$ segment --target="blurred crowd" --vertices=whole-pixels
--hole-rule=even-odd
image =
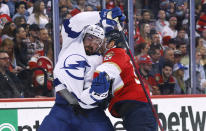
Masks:
[[[142,76],[144,80],[150,87],[152,95],[187,94],[206,94],[206,82],[205,77],[206,73],[206,0],[195,0],[196,44],[196,51],[195,55],[196,61],[196,87],[191,88],[189,70],[190,43],[188,38],[190,37],[189,30],[189,0],[133,0],[134,12],[134,51],[135,61],[139,68]],[[52,4],[51,0],[0,0],[0,91],[0,98],[33,97],[53,97],[52,75],[53,67],[53,52],[52,29]],[[61,25],[64,19],[68,19],[83,11],[101,11],[103,0],[59,0],[59,19]],[[107,10],[119,6],[127,17],[128,4],[127,0],[105,0]],[[125,35],[128,35],[128,19],[123,24]],[[60,46],[62,42],[60,35]]]

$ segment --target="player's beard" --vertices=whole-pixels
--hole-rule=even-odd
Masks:
[[[86,48],[85,46],[85,51],[87,55],[93,55],[94,53],[93,48],[91,46],[87,46]]]

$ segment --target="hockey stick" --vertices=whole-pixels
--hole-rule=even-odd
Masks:
[[[135,72],[137,75],[142,86],[142,88],[145,94],[149,104],[152,110],[154,117],[155,117],[161,131],[164,131],[162,124],[161,124],[157,113],[153,105],[152,104],[151,100],[147,92],[146,91],[143,80],[139,72],[137,65],[135,63],[134,58],[132,54],[126,39],[124,34],[123,31],[123,30],[120,24],[119,20],[116,20],[117,24],[117,27],[119,31],[120,31],[122,36],[124,40],[124,44],[126,45],[126,49],[131,60],[133,65],[134,65]]]

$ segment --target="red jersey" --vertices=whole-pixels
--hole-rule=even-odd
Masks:
[[[162,95],[174,94],[175,82],[176,84],[175,78],[172,76],[171,76],[167,79],[162,76],[164,75],[162,75],[158,73],[158,74],[155,75],[155,79],[157,83],[159,88]]]
[[[112,115],[116,117],[120,117],[119,116],[113,107],[115,103],[117,103],[121,101],[130,100],[134,100],[144,102],[148,102],[145,94],[141,86],[140,82],[135,73],[134,70],[132,63],[129,56],[127,54],[125,50],[120,48],[113,48],[108,51],[104,57],[103,64],[96,68],[97,72],[101,72],[105,71],[110,77],[110,78],[114,79],[112,87],[112,92],[113,96],[109,105],[109,110]],[[147,85],[145,83],[145,87],[148,94],[149,96],[149,89]]]

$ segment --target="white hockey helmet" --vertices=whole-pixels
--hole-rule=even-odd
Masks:
[[[87,35],[87,33],[95,36],[101,39],[102,39],[103,42],[104,38],[105,37],[103,28],[97,25],[88,25],[85,29],[83,38],[85,35],[86,33]]]

